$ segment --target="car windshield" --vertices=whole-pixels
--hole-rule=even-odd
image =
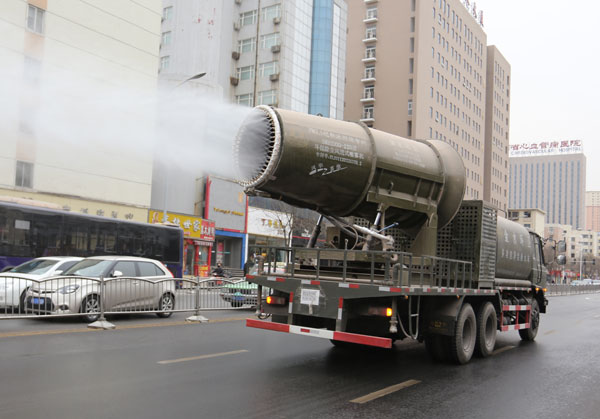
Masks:
[[[18,273],[35,274],[40,275],[45,273],[51,269],[57,262],[53,260],[45,260],[35,259],[24,263],[10,270],[10,272],[14,273]]]
[[[106,268],[114,262],[110,260],[88,259],[79,262],[64,272],[63,271],[63,275],[73,275],[91,277],[99,277],[105,272]]]

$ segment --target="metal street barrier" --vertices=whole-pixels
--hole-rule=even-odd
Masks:
[[[600,285],[578,285],[556,284],[547,284],[547,291],[548,289],[547,295],[553,296],[564,295],[582,294],[589,293],[600,293]]]
[[[88,322],[94,322],[104,318],[104,314],[145,313],[155,313],[160,317],[168,317],[174,312],[192,312],[199,317],[201,311],[248,308],[258,304],[258,286],[249,283],[242,278],[136,278],[126,277],[96,278],[72,276],[60,276],[38,280],[16,275],[0,277],[0,319],[59,317],[77,316]],[[263,288],[263,299],[267,296],[268,290]]]

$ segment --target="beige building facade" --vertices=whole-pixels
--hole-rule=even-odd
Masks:
[[[121,127],[108,128],[109,118],[101,113],[84,116],[98,122],[86,128],[80,117],[85,113],[85,103],[80,108],[78,99],[69,102],[69,94],[88,99],[87,104],[93,104],[96,92],[102,90],[118,92],[122,88],[153,93],[156,88],[160,36],[161,0],[153,0],[141,3],[137,1],[90,2],[79,0],[48,1],[44,0],[5,0],[0,3],[0,58],[3,65],[3,82],[19,86],[14,97],[1,103],[13,112],[5,116],[0,128],[0,194],[52,202],[72,211],[145,222],[150,201],[152,174],[152,151],[150,146],[135,148],[135,159],[113,146],[121,141],[111,135],[111,145],[105,144],[97,128],[112,134],[119,134]],[[56,115],[60,122],[43,133],[37,129],[39,119],[48,124]],[[128,135],[123,131],[123,143]],[[87,94],[80,90],[90,88]]]
[[[508,209],[508,218],[513,221],[517,222],[527,228],[531,229],[541,237],[545,237],[545,212],[541,210],[533,208],[534,209]]]
[[[508,163],[509,148],[510,106],[510,86],[511,68],[509,63],[495,46],[487,46],[486,95],[486,108],[484,158],[484,199],[506,212],[508,203],[509,168]]]
[[[485,165],[487,53],[487,37],[481,25],[482,16],[458,0],[424,1],[365,0],[349,2],[345,119],[360,121],[374,128],[408,138],[441,140],[453,146],[461,155],[465,164],[467,180],[465,199],[484,199],[485,171],[493,168]],[[494,195],[498,205],[506,209],[504,202]],[[503,169],[502,179],[509,169]]]
[[[600,232],[600,191],[586,191],[586,229],[596,232]]]

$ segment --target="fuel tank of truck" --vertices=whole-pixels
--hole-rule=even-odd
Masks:
[[[407,139],[369,128],[363,124],[342,121],[262,106],[253,110],[240,129],[234,145],[234,156],[238,171],[238,180],[249,193],[260,193],[296,206],[312,209],[324,214],[343,217],[356,216],[373,220],[381,204],[386,208],[386,223],[399,222],[398,226],[406,231],[415,233],[432,214],[437,215],[437,227],[443,227],[452,219],[460,207],[466,183],[464,165],[458,152],[449,144],[439,141],[424,141]]]

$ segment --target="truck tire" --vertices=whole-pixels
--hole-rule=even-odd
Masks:
[[[456,321],[454,335],[450,337],[450,357],[452,361],[458,364],[465,364],[469,362],[474,352],[477,332],[475,314],[471,304],[465,303],[462,307]]]
[[[475,354],[480,357],[486,357],[492,354],[495,346],[497,334],[497,316],[495,308],[491,302],[486,302],[479,309],[477,317],[477,337],[476,341]]]
[[[539,304],[535,297],[534,297],[531,303],[531,307],[530,328],[528,329],[520,329],[519,334],[522,340],[527,341],[533,341],[537,334],[539,328],[540,316]]]
[[[431,334],[426,337],[425,342],[426,349],[430,357],[436,362],[447,362],[449,359],[449,340],[448,336],[439,335],[435,334]]]

